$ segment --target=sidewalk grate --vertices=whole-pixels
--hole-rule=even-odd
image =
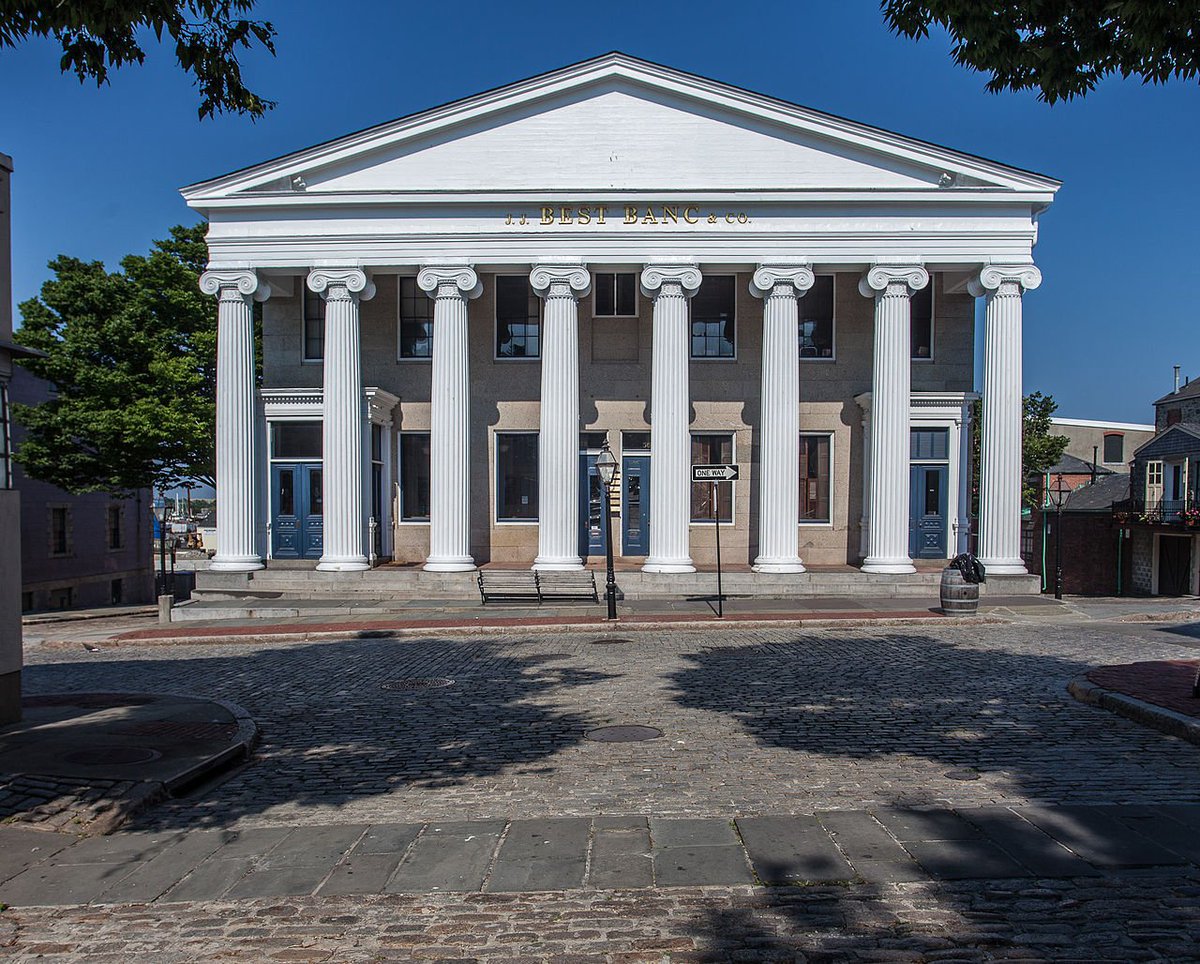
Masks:
[[[653,740],[663,736],[662,731],[653,727],[641,725],[616,725],[594,728],[586,731],[584,735],[587,739],[598,742],[619,743],[639,742]]]

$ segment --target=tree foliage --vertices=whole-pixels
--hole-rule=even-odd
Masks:
[[[1060,460],[1069,441],[1067,436],[1051,435],[1051,418],[1058,405],[1051,396],[1036,392],[1023,397],[1022,454],[1022,504],[1032,508],[1037,504],[1038,492],[1035,483],[1036,479]],[[972,514],[977,517],[980,473],[980,445],[984,402],[976,401],[973,407],[973,422],[975,429],[972,440]]]
[[[36,375],[54,383],[58,395],[38,406],[14,406],[16,418],[28,431],[15,456],[30,475],[75,493],[98,490],[124,494],[152,485],[162,488],[213,480],[216,364],[216,313],[213,299],[200,293],[197,282],[207,260],[203,223],[190,227],[173,227],[168,239],[154,242],[150,255],[127,255],[117,272],[108,272],[102,263],[60,256],[49,263],[54,277],[43,284],[40,295],[21,304],[21,343],[47,352],[48,358],[21,361]]]
[[[1163,83],[1172,78],[1194,79],[1200,69],[1200,4],[1195,0],[998,0],[988,3],[966,0],[882,0],[884,18],[894,32],[913,39],[925,38],[934,24],[947,30],[953,42],[952,55],[958,64],[992,75],[986,86],[990,92],[1031,89],[1039,91],[1039,99],[1051,104],[1087,94],[1106,76],[1139,77],[1145,83]]]
[[[145,54],[139,35],[150,31],[161,44],[165,33],[172,39],[179,67],[192,78],[202,97],[198,111],[200,118],[226,111],[260,117],[275,104],[250,91],[243,82],[238,54],[258,43],[274,55],[275,29],[270,22],[248,19],[255,0],[57,0],[43,3],[32,0],[0,0],[0,47],[14,47],[31,37],[53,37],[62,47],[61,70],[74,72],[81,82],[93,78],[98,86],[107,82],[109,69],[144,62]]]

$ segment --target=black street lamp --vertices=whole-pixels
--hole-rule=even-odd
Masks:
[[[161,596],[167,594],[166,557],[166,521],[168,517],[169,510],[164,498],[161,494],[153,500],[152,507],[154,517],[158,524],[160,565],[159,580],[159,590],[156,595]]]
[[[610,449],[606,438],[596,459],[596,470],[605,488],[603,517],[604,537],[606,553],[607,578],[606,585],[607,619],[616,619],[616,591],[611,533],[611,486],[616,477],[617,461]]]
[[[1055,583],[1055,600],[1062,600],[1061,534],[1062,528],[1062,510],[1071,490],[1070,486],[1064,480],[1062,474],[1058,473],[1054,477],[1053,481],[1048,482],[1047,491],[1050,503],[1054,508],[1056,513],[1055,526],[1055,540],[1056,544],[1055,553],[1056,570]]]

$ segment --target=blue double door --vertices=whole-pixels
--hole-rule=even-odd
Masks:
[[[323,546],[323,488],[322,467],[320,463],[274,463],[271,470],[272,490],[272,556],[277,559],[297,559],[320,558]]]
[[[621,556],[646,556],[649,551],[649,482],[650,460],[648,455],[625,455],[622,460],[621,471],[617,481],[620,487]],[[580,524],[579,547],[580,555],[602,557],[605,553],[603,514],[604,487],[596,470],[596,454],[580,454]]]

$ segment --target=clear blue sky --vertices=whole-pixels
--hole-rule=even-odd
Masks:
[[[259,15],[276,23],[278,58],[254,53],[244,63],[251,87],[280,104],[264,121],[230,117],[198,122],[196,95],[166,49],[150,48],[147,65],[124,69],[99,91],[60,74],[54,46],[43,42],[0,53],[0,150],[14,156],[14,298],[36,295],[51,257],[61,252],[114,265],[124,253],[144,250],[172,224],[195,220],[178,195],[178,187],[358,129],[615,49],[781,98],[1057,177],[1066,183],[1043,220],[1036,257],[1046,280],[1026,301],[1024,388],[1054,394],[1062,416],[1149,422],[1151,400],[1169,391],[1172,363],[1199,377],[1196,298],[1200,291],[1200,192],[1194,183],[1200,149],[1200,86],[1184,83],[1148,88],[1135,81],[1109,81],[1085,100],[1048,107],[1029,94],[988,95],[982,77],[953,65],[945,36],[915,43],[889,35],[874,0],[719,3],[702,0],[581,5],[539,2],[391,3],[366,0],[259,0]]]

